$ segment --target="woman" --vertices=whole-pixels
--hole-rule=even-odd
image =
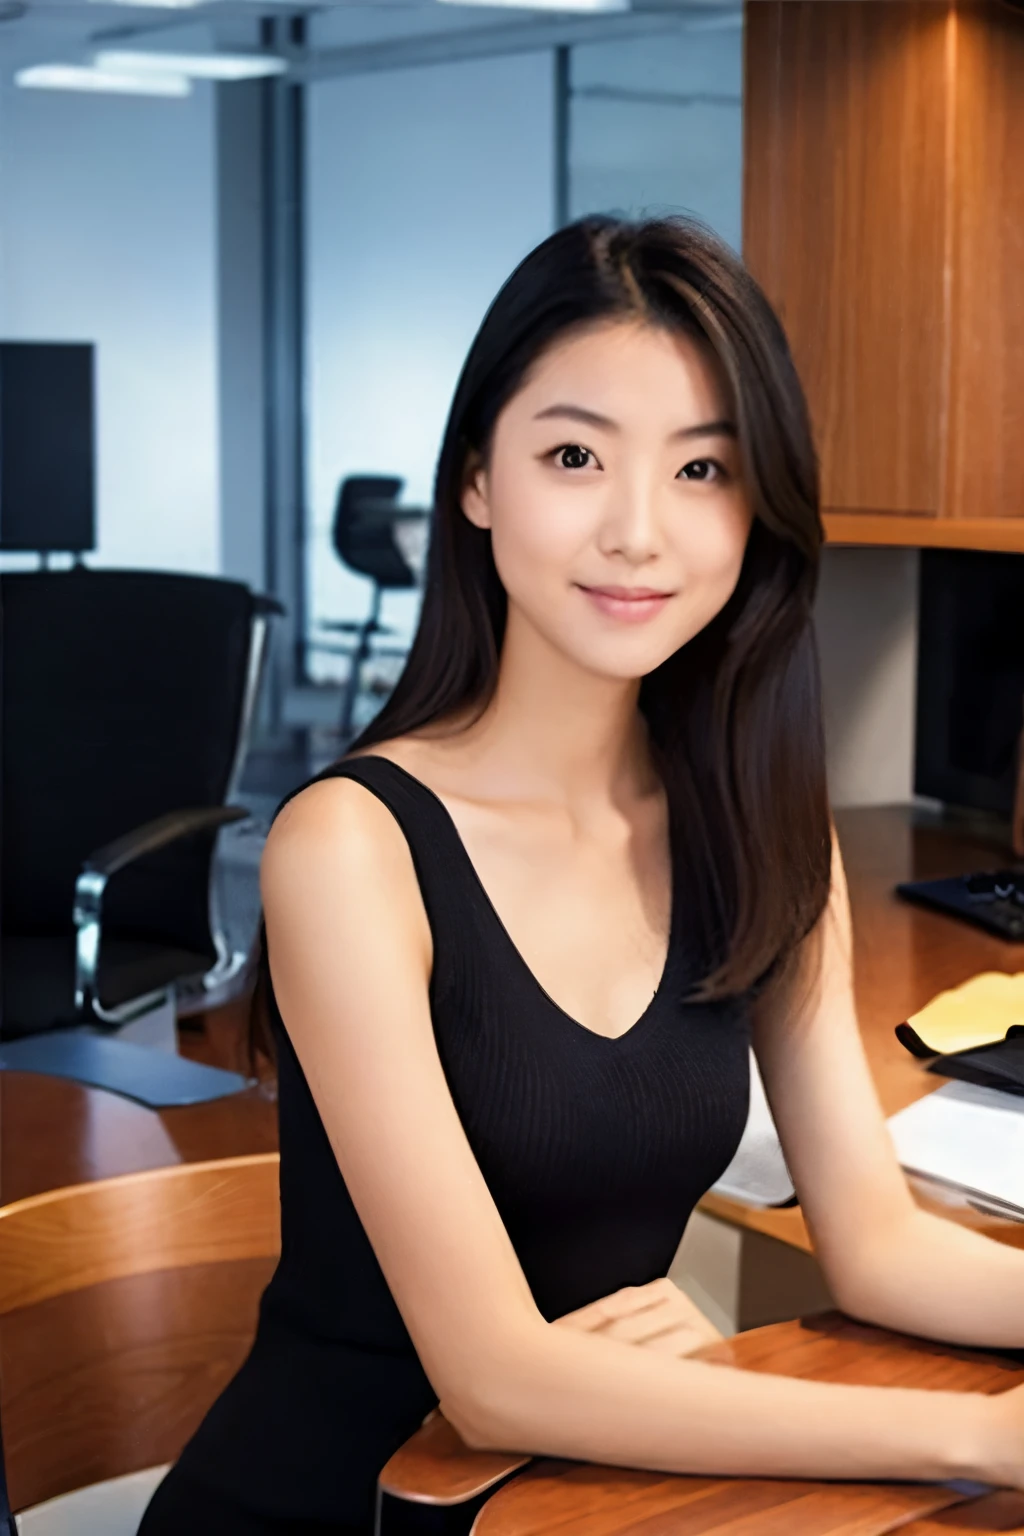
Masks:
[[[751,1038],[817,1253],[839,1304],[858,1318],[940,1339],[989,1347],[1024,1345],[1024,1255],[915,1209],[893,1155],[859,1043],[851,991],[849,920],[841,860],[829,823],[811,606],[821,534],[808,416],[782,332],[761,291],[722,244],[690,222],[587,219],[552,235],[517,268],[486,316],[457,387],[440,457],[423,613],[408,664],[391,699],[343,760],[291,798],[270,833],[262,870],[271,1023],[280,1070],[283,1248],[251,1354],[156,1495],[141,1532],[369,1532],[377,1471],[437,1402],[469,1444],[670,1471],[817,1477],[970,1478],[1024,1485],[1024,1399],[820,1384],[744,1373],[687,1358],[710,1328],[665,1277],[691,1209],[730,1161],[745,1122]]]

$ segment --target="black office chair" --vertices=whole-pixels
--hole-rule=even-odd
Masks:
[[[211,907],[211,869],[218,830],[248,813],[228,804],[239,777],[261,672],[269,615],[279,607],[236,581],[157,572],[77,569],[64,572],[6,573],[0,577],[2,629],[2,836],[0,1041],[17,1041],[78,1024],[114,1030],[174,987],[180,1013],[200,1011],[245,985],[246,956],[229,954]]]
[[[358,637],[345,686],[339,730],[344,743],[351,739],[353,716],[361,684],[362,669],[373,648],[372,635],[394,632],[379,620],[382,593],[386,590],[408,589],[417,586],[418,577],[394,537],[402,523],[422,522],[430,517],[426,509],[399,507],[397,501],[405,482],[397,476],[361,475],[344,478],[339,488],[332,531],[332,543],[339,560],[349,568],[374,580],[370,614],[363,620],[324,621],[323,629],[351,633]]]

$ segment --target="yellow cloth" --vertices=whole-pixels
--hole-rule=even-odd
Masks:
[[[986,972],[975,976],[956,988],[940,993],[907,1021],[921,1040],[935,1052],[945,1054],[1003,1040],[1012,1024],[1024,1025],[1024,972],[1013,974]]]

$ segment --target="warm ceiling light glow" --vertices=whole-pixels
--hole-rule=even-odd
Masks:
[[[171,73],[199,79],[234,81],[282,74],[289,68],[286,60],[276,56],[253,54],[181,54],[135,51],[102,51],[95,56],[95,66],[106,71],[141,75]]]
[[[630,9],[630,0],[442,0],[443,3],[468,5],[499,6],[514,8],[560,12],[576,12],[621,11]]]
[[[20,87],[168,97],[186,97],[191,91],[190,81],[182,75],[169,73],[138,75],[102,70],[85,66],[61,64],[31,66],[21,70],[14,77]]]

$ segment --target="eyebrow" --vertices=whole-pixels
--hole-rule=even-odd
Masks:
[[[534,420],[544,420],[556,417],[571,420],[613,432],[620,431],[619,425],[609,418],[583,407],[567,403],[559,403],[546,408],[535,415]],[[670,440],[681,440],[714,435],[737,437],[737,429],[735,423],[727,417],[679,429],[670,434]]]

